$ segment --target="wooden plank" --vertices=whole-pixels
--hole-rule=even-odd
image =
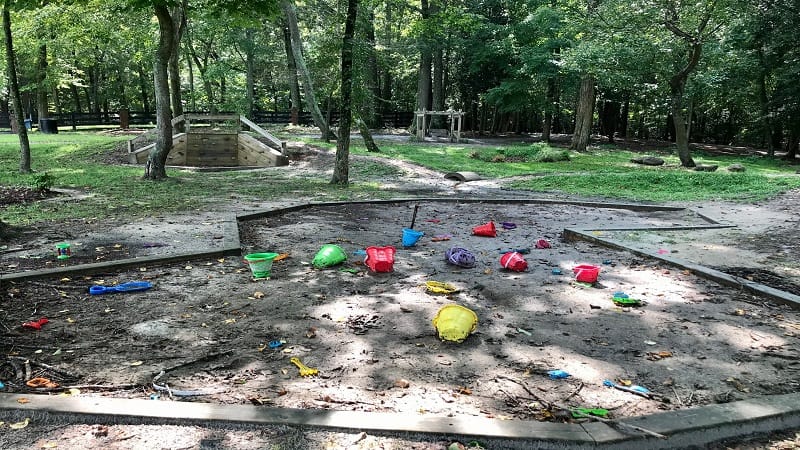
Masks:
[[[245,124],[257,133],[269,140],[273,147],[278,150],[283,154],[286,154],[286,143],[278,139],[270,133],[259,126],[245,117],[240,115],[240,121]]]
[[[268,161],[263,165],[274,166],[286,166],[289,162],[287,156],[259,141],[253,137],[245,134],[240,134],[239,139],[239,159],[243,160],[242,153],[247,154],[247,158],[243,159],[251,161],[256,159],[256,161],[265,159]]]

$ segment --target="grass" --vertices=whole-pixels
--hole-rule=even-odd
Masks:
[[[297,177],[287,168],[268,169],[263,171],[201,172],[168,169],[169,179],[158,182],[142,181],[143,168],[139,166],[112,165],[101,162],[103,155],[114,150],[125,138],[78,132],[49,135],[34,133],[30,135],[33,174],[19,174],[19,145],[17,135],[0,134],[0,186],[34,186],[45,173],[53,180],[53,187],[79,190],[89,196],[78,201],[49,201],[10,205],[0,211],[0,219],[12,225],[77,218],[96,219],[111,215],[138,216],[220,209],[233,199],[260,201],[290,198],[307,198],[311,200],[341,200],[388,197],[392,193],[381,190],[379,185],[367,183],[354,183],[347,188],[331,185],[328,178]],[[362,169],[369,172],[379,169],[366,164]]]
[[[51,201],[12,205],[0,210],[0,219],[13,225],[76,218],[101,218],[108,215],[151,215],[221,209],[232,200],[259,201],[299,198],[314,200],[343,200],[393,197],[393,192],[383,189],[378,182],[353,183],[347,188],[330,185],[329,179],[312,175],[300,176],[285,167],[260,171],[202,172],[168,169],[169,179],[161,182],[148,182],[141,179],[143,167],[103,163],[103,157],[127,138],[88,132],[63,132],[57,135],[30,134],[33,174],[18,174],[19,148],[17,135],[0,134],[0,185],[34,186],[42,183],[44,174],[54,187],[75,189],[89,196],[78,201]],[[517,177],[509,182],[515,189],[564,193],[596,198],[601,197],[639,201],[691,201],[720,199],[756,201],[800,186],[800,177],[793,172],[797,169],[780,160],[755,157],[719,156],[694,152],[697,163],[720,165],[718,172],[696,172],[679,167],[679,159],[667,152],[659,155],[667,161],[664,167],[647,167],[630,163],[631,158],[641,154],[608,146],[584,153],[566,152],[569,158],[543,163],[539,155],[560,155],[566,151],[539,145],[483,146],[380,142],[381,154],[368,153],[377,158],[403,159],[441,172],[474,171],[487,178]],[[353,179],[376,179],[397,177],[402,171],[379,160],[352,160],[351,175]],[[742,163],[748,170],[743,173],[733,173],[723,169],[733,163]],[[353,141],[352,154],[368,154],[359,141]],[[312,141],[316,145],[333,149],[335,145]]]

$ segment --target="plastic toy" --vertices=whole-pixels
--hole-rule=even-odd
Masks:
[[[318,369],[308,367],[303,364],[298,357],[292,357],[290,360],[291,363],[295,365],[299,368],[299,373],[301,377],[313,376],[319,373]]]
[[[342,248],[334,244],[325,244],[319,250],[312,261],[312,265],[317,268],[325,268],[334,266],[346,261],[347,257],[346,254]]]
[[[144,291],[150,289],[153,285],[149,282],[143,281],[134,281],[132,282],[128,282],[113,286],[94,285],[89,288],[89,293],[93,295],[97,295],[110,293],[133,292]]]
[[[372,246],[366,248],[367,255],[364,262],[373,272],[391,272],[393,269],[394,257],[396,250],[394,246],[376,247]]]
[[[520,253],[516,252],[509,252],[500,257],[500,263],[504,268],[515,271],[520,272],[525,271],[528,267],[528,263]]]
[[[490,221],[485,224],[477,226],[473,228],[473,234],[479,236],[496,237],[496,228],[494,222]]]
[[[402,245],[405,247],[411,247],[415,246],[418,241],[424,234],[424,232],[418,231],[408,228],[402,228]]]
[[[576,279],[578,282],[589,283],[594,283],[597,281],[600,270],[600,267],[586,264],[575,266],[572,271],[576,274]]]
[[[440,339],[459,343],[464,341],[469,335],[476,330],[478,322],[477,315],[471,310],[465,307],[454,304],[443,306],[438,312],[432,321]]]

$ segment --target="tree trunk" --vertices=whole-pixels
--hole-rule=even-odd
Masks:
[[[174,37],[174,50],[171,55],[169,61],[169,76],[172,117],[178,117],[184,113],[182,101],[180,70],[180,43],[187,24],[186,12],[186,6],[187,0],[182,0],[178,6],[173,7],[170,15],[173,21]],[[177,125],[177,132],[184,132],[183,122]]]
[[[586,151],[590,141],[595,94],[594,88],[595,80],[592,75],[586,74],[582,77],[578,102],[576,109],[575,126],[571,142],[570,149],[581,152]]]
[[[157,180],[166,178],[166,163],[167,157],[172,148],[172,134],[169,78],[168,69],[170,57],[175,50],[175,33],[173,20],[167,7],[162,4],[156,4],[154,8],[159,24],[159,41],[155,56],[154,69],[154,80],[156,96],[156,113],[157,117],[155,146],[149,155],[146,163],[144,179]]]
[[[328,140],[336,138],[328,123],[323,117],[316,99],[313,86],[313,83],[302,52],[302,44],[297,19],[295,6],[292,0],[281,0],[281,7],[285,14],[289,28],[292,51],[299,75],[302,79],[305,90],[305,99],[307,108],[311,113],[316,126],[320,129],[323,140]]]
[[[416,101],[416,108],[418,111],[431,110],[432,70],[433,57],[429,40],[427,36],[421,36],[418,45],[420,53],[420,63],[418,73],[418,81]],[[428,0],[420,0],[420,11],[424,23],[430,16],[430,10]],[[416,121],[413,121],[410,130],[412,134],[416,132]]]
[[[142,104],[143,111],[149,113],[151,109],[148,92],[149,90],[147,78],[144,68],[141,63],[137,65],[137,69],[139,82],[139,87]],[[80,108],[78,103],[77,112],[80,112]],[[76,94],[76,102],[79,102]],[[75,85],[73,84],[71,87]]]
[[[43,42],[39,47],[36,65],[36,87],[37,110],[39,120],[49,118],[49,109],[47,79],[47,70],[48,66],[47,57],[47,46]]]
[[[244,44],[246,47],[244,50],[245,56],[246,78],[246,86],[247,116],[253,119],[255,111],[255,64],[256,66],[255,55],[254,30],[250,28],[245,30],[246,38]]]
[[[293,54],[291,43],[291,37],[288,23],[285,17],[283,23],[284,44],[287,61],[287,75],[290,89],[291,109],[291,125],[298,125],[299,121],[299,115],[302,110],[302,102],[300,93],[300,89],[297,72],[297,68]]]
[[[5,41],[5,47],[7,74],[9,85],[9,89],[12,102],[13,119],[16,123],[20,145],[20,156],[19,173],[31,173],[31,157],[30,146],[27,131],[24,125],[24,121],[20,91],[17,73],[17,67],[15,53],[13,47],[10,13],[9,8],[10,0],[4,0],[3,5],[2,18]]]
[[[556,79],[551,77],[547,80],[546,101],[542,134],[542,141],[549,143],[551,140],[551,136],[553,124],[553,117],[554,113],[557,109],[558,97],[558,87],[556,81]]]
[[[339,122],[339,135],[337,143],[336,161],[331,184],[347,185],[349,181],[349,160],[350,130],[352,122],[352,88],[353,54],[353,40],[358,4],[358,0],[348,0],[348,5],[341,54],[341,112]]]
[[[375,143],[371,133],[366,123],[362,119],[358,118],[356,120],[356,124],[363,139],[368,152],[380,152],[379,147]]]
[[[380,100],[381,96],[376,47],[375,29],[374,22],[375,15],[374,10],[370,8],[367,15],[367,19],[365,27],[366,39],[366,52],[367,52],[365,73],[366,79],[366,93],[361,111],[363,119],[369,127],[378,128],[383,126],[380,110]]]

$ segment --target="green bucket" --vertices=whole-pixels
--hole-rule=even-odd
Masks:
[[[278,255],[277,253],[252,253],[244,256],[244,259],[250,268],[253,276],[253,278],[268,278],[271,274],[271,269],[273,261]]]
[[[347,256],[342,248],[334,244],[326,244],[321,247],[312,261],[313,266],[317,268],[322,268],[331,267],[346,261]]]

